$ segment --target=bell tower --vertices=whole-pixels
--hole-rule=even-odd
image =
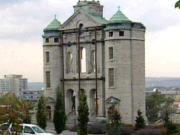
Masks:
[[[93,0],[79,0],[77,4],[77,5],[74,6],[74,12],[79,11],[77,10],[82,9],[87,12],[93,15],[98,16],[103,16],[103,7],[100,3],[99,1]]]

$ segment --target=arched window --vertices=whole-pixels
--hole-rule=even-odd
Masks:
[[[68,73],[72,73],[73,71],[73,56],[72,52],[67,52],[66,59],[66,72]]]
[[[86,48],[82,47],[81,48],[80,54],[81,58],[81,61],[80,59],[81,63],[81,73],[86,73],[86,62],[87,64],[86,57]]]
[[[91,72],[95,72],[96,68],[95,67],[95,50],[92,50],[91,53]]]

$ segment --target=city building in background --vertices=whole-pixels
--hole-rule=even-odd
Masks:
[[[17,96],[21,96],[21,92],[25,90],[27,90],[28,86],[27,86],[28,84],[28,80],[21,75],[17,75],[11,74],[13,75],[4,75],[4,78],[0,79],[0,91],[1,95],[3,95],[10,92],[14,92],[16,95]]]

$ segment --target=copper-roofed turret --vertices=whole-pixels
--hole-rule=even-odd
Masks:
[[[118,10],[109,21],[110,24],[119,23],[130,22],[132,21],[127,18],[129,17],[125,17],[127,16],[121,12],[120,9],[120,7]]]
[[[61,30],[62,29],[62,25],[61,24],[57,19],[55,14],[55,17],[51,23],[44,29],[44,32],[50,31],[54,31]]]

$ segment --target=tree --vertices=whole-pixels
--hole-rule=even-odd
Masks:
[[[108,119],[109,121],[107,125],[107,131],[108,135],[121,135],[121,128],[120,130],[121,124],[121,119],[120,114],[115,107],[116,106],[111,106],[108,110]]]
[[[89,113],[89,109],[87,103],[87,98],[84,91],[80,91],[79,95],[79,99],[78,114],[78,123],[79,121],[78,126],[78,135],[87,135],[87,131],[89,118],[88,119]]]
[[[180,0],[176,2],[175,7],[175,8],[179,8],[180,10]]]
[[[135,125],[136,129],[137,130],[145,128],[145,121],[142,115],[142,113],[139,109],[138,111],[138,116],[136,117],[136,121]]]
[[[8,127],[12,127],[15,132],[18,133],[20,129],[19,124],[23,123],[27,117],[26,113],[28,113],[29,115],[30,107],[31,105],[25,101],[16,97],[14,93],[8,93],[0,98],[0,125],[4,125],[4,124]],[[28,115],[29,119],[31,118],[30,114],[29,116]],[[3,129],[6,130],[8,129]]]
[[[159,120],[164,118],[164,113],[165,115],[166,110],[168,110],[169,115],[173,112],[174,108],[173,110],[173,105],[174,99],[170,98],[171,97],[167,98],[165,96],[160,94],[159,92],[156,92],[154,93],[146,98],[146,115],[150,123],[153,123]]]
[[[40,127],[44,129],[46,128],[47,124],[47,113],[45,99],[43,96],[39,99],[38,106],[38,108],[36,116],[37,122]]]
[[[54,118],[53,120],[56,132],[59,134],[65,129],[66,118],[65,109],[65,104],[63,95],[59,88],[57,88],[56,102],[55,107],[54,114]]]

